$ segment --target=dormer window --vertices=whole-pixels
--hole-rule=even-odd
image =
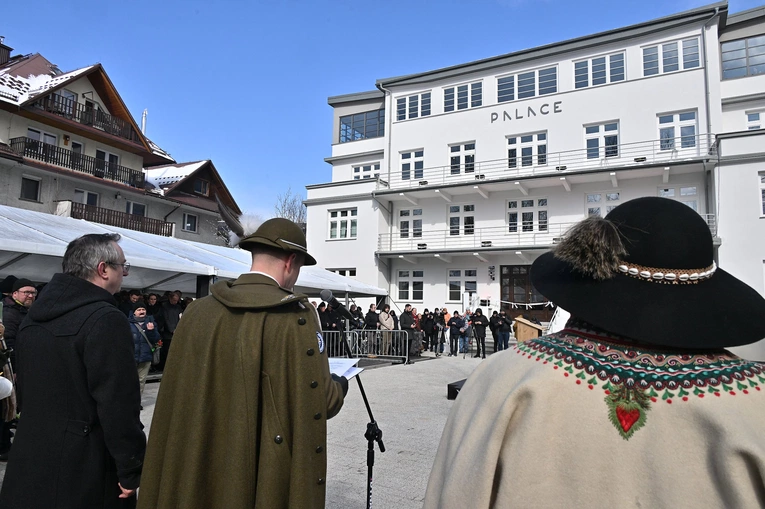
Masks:
[[[205,196],[209,196],[209,182],[205,180],[199,179],[195,179],[194,184],[194,192]]]

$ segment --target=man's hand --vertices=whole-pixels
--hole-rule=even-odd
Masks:
[[[121,493],[118,498],[125,499],[130,497],[134,495],[136,490],[129,490],[122,487],[120,483],[118,483],[118,485],[121,491]]]
[[[154,324],[152,322],[148,322],[146,327],[148,331],[149,330],[154,330]]]

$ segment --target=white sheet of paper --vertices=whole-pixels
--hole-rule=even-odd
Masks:
[[[349,380],[361,372],[363,368],[354,367],[359,361],[359,359],[330,357],[329,360],[330,373],[340,376],[344,376]]]

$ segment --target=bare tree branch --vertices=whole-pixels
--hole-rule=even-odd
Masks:
[[[306,215],[306,208],[303,202],[303,197],[297,194],[293,194],[290,187],[285,193],[277,195],[277,200],[274,209],[274,217],[287,218],[301,226],[305,231]]]

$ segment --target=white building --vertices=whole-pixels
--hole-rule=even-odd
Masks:
[[[410,302],[417,307],[461,309],[467,292],[471,303],[497,309],[501,301],[514,315],[524,312],[548,319],[552,309],[530,284],[527,270],[535,258],[550,248],[569,226],[590,214],[604,215],[619,203],[642,196],[663,196],[684,202],[706,218],[715,237],[717,263],[765,294],[765,130],[760,129],[765,121],[765,7],[729,15],[726,1],[624,28],[438,70],[376,81],[377,90],[328,98],[334,110],[331,183],[307,186],[307,227],[309,247],[321,266],[388,289],[395,308]]]

